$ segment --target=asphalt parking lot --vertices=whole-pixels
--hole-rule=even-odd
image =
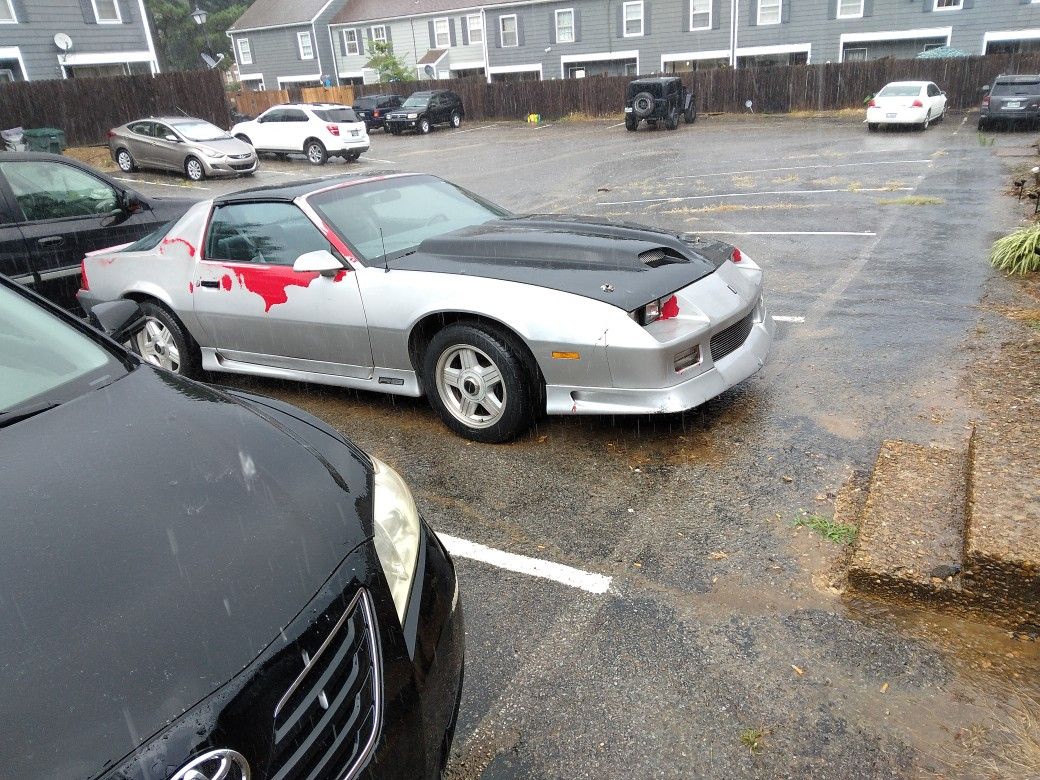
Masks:
[[[848,600],[828,586],[827,572],[841,558],[838,547],[793,524],[801,510],[829,515],[834,494],[852,471],[869,469],[883,438],[961,444],[969,418],[962,378],[975,356],[964,347],[990,272],[984,261],[989,244],[1009,223],[998,197],[1007,177],[995,152],[1025,140],[1011,135],[981,144],[972,117],[953,116],[925,132],[868,132],[853,118],[708,117],[676,131],[627,131],[615,122],[469,125],[420,137],[373,134],[373,149],[357,164],[266,161],[253,181],[206,181],[198,188],[156,173],[131,176],[147,193],[210,196],[223,191],[351,170],[416,170],[444,176],[513,210],[592,214],[720,236],[764,266],[769,306],[780,321],[772,358],[756,377],[696,410],[662,417],[548,418],[514,444],[486,447],[448,433],[424,402],[266,380],[215,378],[289,400],[318,414],[406,475],[428,522],[455,542],[467,628],[466,682],[450,777],[974,777],[970,735],[999,715],[1010,685],[1040,684],[1040,648],[993,629]]]

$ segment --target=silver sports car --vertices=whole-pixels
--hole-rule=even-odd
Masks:
[[[638,414],[675,412],[695,407],[749,377],[765,363],[775,330],[762,297],[762,269],[729,244],[623,223],[556,215],[517,216],[435,176],[410,174],[373,174],[246,190],[195,205],[178,221],[135,243],[87,256],[78,299],[87,311],[98,302],[130,297],[140,302],[148,323],[135,344],[146,360],[188,376],[201,369],[307,381],[412,396],[425,395],[450,429],[483,442],[503,442],[525,429],[540,414]]]

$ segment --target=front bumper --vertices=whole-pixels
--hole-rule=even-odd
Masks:
[[[255,155],[250,158],[239,160],[234,160],[226,158],[215,158],[199,157],[208,177],[246,175],[253,173],[259,168],[259,160]]]
[[[385,120],[385,128],[388,130],[399,130],[416,129],[420,120],[417,118],[412,120],[402,120],[404,119],[395,120],[389,119]]]
[[[753,323],[749,334],[741,346],[715,363],[712,367],[677,385],[658,388],[637,388],[546,386],[547,414],[648,414],[681,412],[700,405],[752,376],[764,365],[770,351],[775,332],[775,324],[763,302],[760,306],[761,315]]]

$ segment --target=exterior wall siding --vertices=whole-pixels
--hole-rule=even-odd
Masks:
[[[85,60],[93,64],[119,63],[135,58],[134,68],[151,69],[155,56],[150,46],[139,0],[117,0],[122,20],[120,24],[97,24],[88,0],[13,0],[18,24],[0,24],[0,59],[8,60],[7,53],[17,49],[28,80],[63,79],[61,52],[53,41],[56,33],[67,33],[74,43],[68,61],[70,65]]]

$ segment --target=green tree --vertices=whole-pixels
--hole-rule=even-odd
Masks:
[[[197,25],[190,14],[196,5],[190,0],[146,0],[158,56],[162,70],[193,70],[207,67],[199,53],[206,52],[216,60],[218,54],[225,54],[220,68],[230,68],[234,61],[226,31],[248,7],[248,3],[241,0],[198,0],[197,6],[209,14],[204,28]]]
[[[389,43],[374,41],[370,41],[370,47],[372,54],[368,65],[378,71],[380,83],[395,82],[405,82],[415,80],[415,75],[410,67],[406,65],[404,61],[395,56]]]

